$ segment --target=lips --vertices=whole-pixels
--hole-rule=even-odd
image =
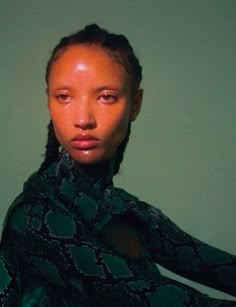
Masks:
[[[90,135],[78,135],[71,139],[72,148],[73,147],[80,150],[89,150],[94,148],[98,146],[99,142],[100,141],[96,138]]]

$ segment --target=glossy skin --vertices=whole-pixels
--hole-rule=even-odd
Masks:
[[[140,110],[142,99],[142,91],[138,90],[134,96],[130,76],[122,65],[115,61],[107,51],[96,45],[78,44],[71,46],[65,50],[53,64],[50,72],[47,92],[48,96],[48,106],[51,118],[52,119],[56,136],[62,146],[69,152],[73,159],[83,164],[94,164],[109,159],[115,152],[119,145],[125,137],[129,123],[135,119]]]

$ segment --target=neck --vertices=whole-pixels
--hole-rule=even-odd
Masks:
[[[103,185],[107,185],[112,183],[112,179],[114,170],[114,165],[115,157],[112,157],[111,159],[94,164],[82,164],[72,159],[68,152],[63,150],[60,155],[59,159],[58,168],[59,173],[62,171],[67,178],[72,181],[85,180],[89,184],[94,184],[99,181]]]
[[[86,177],[91,181],[95,182],[101,178],[105,177],[107,173],[112,171],[110,168],[111,160],[107,160],[94,164],[82,164],[78,162],[74,161],[74,168],[75,172],[78,172]]]

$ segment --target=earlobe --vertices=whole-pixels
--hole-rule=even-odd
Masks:
[[[139,89],[135,95],[134,100],[132,106],[131,114],[130,119],[132,121],[134,121],[137,117],[141,109],[143,96],[143,89]]]

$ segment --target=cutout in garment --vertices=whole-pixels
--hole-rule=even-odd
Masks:
[[[138,258],[141,254],[142,246],[140,238],[136,230],[135,224],[128,218],[124,216],[117,217],[113,217],[109,223],[104,226],[103,230],[103,234],[107,243],[111,245],[116,251],[122,255],[127,256],[133,258]]]

